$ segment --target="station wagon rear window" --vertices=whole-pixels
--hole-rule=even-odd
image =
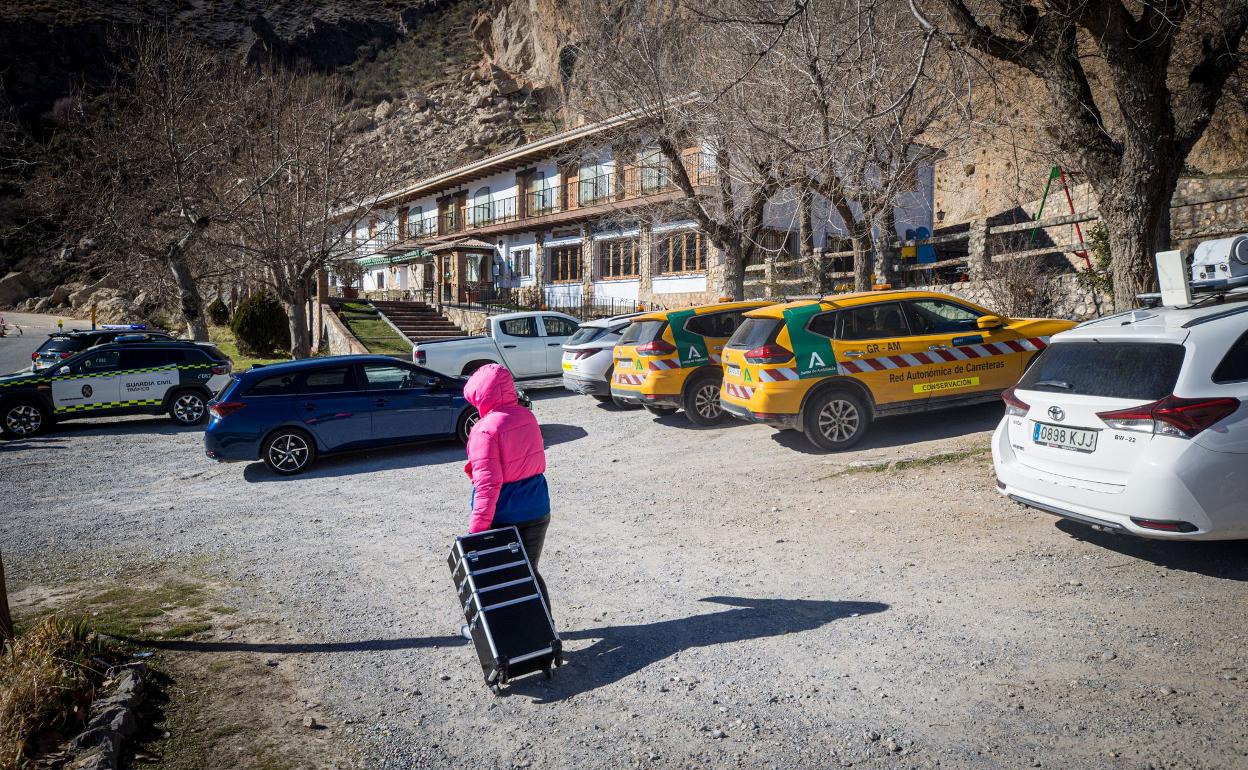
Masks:
[[[606,334],[608,330],[604,327],[593,327],[588,326],[581,327],[564,343],[568,345],[577,345],[591,342]]]
[[[247,396],[263,396],[293,394],[296,390],[296,378],[294,374],[282,374],[265,378],[254,384],[247,392]]]
[[[1182,345],[1171,343],[1110,341],[1073,341],[1054,344],[1046,349],[1026,372],[1017,387],[1024,390],[1148,401],[1154,401],[1172,393],[1184,360],[1185,349]]]

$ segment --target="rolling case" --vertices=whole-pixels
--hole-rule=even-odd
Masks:
[[[487,684],[495,694],[512,679],[542,670],[548,678],[562,662],[562,645],[536,581],[517,528],[513,526],[457,537],[448,559],[453,580]]]

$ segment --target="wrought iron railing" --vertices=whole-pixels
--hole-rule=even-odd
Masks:
[[[474,204],[463,210],[454,206],[440,211],[436,219],[421,217],[407,221],[402,240],[414,240],[430,236],[462,233],[482,228],[621,201],[635,201],[676,191],[671,165],[663,163],[622,165],[607,173],[582,177],[578,176],[552,185],[511,196]],[[716,178],[713,159],[704,153],[686,155],[683,164],[694,186],[700,188],[713,184]],[[374,254],[400,241],[397,227],[389,227],[353,247],[353,257],[358,258]]]
[[[599,296],[591,294],[571,295],[550,294],[543,296],[530,289],[503,287],[493,284],[476,286],[469,284],[458,291],[459,300],[444,299],[443,303],[469,309],[484,310],[488,315],[524,311],[546,310],[565,313],[581,320],[589,320],[627,314],[636,312],[663,309],[662,305],[625,298]]]

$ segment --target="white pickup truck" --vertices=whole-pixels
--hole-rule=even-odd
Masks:
[[[412,356],[414,363],[447,375],[468,375],[485,364],[496,363],[506,366],[516,379],[559,377],[562,373],[562,345],[578,330],[579,321],[569,316],[554,311],[512,313],[488,317],[485,334],[424,341],[414,345]]]

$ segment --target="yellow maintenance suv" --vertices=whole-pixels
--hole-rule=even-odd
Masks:
[[[723,355],[724,376],[721,397],[723,408],[734,417],[786,429],[802,430],[815,447],[831,450],[846,449],[862,439],[874,417],[964,405],[996,399],[1001,391],[1016,384],[1033,357],[1046,346],[1050,336],[1075,326],[1073,321],[1049,319],[1010,319],[958,298],[933,292],[895,290],[848,294],[771,306],[746,313],[746,320],[727,343]]]
[[[766,307],[770,303],[763,301],[727,302],[679,310],[653,312],[634,317],[614,349],[611,396],[618,401],[642,405],[656,415],[672,414],[682,407],[689,420],[698,425],[714,424],[724,417],[720,402],[720,387],[723,371],[720,365],[723,346],[742,323],[744,312]]]

